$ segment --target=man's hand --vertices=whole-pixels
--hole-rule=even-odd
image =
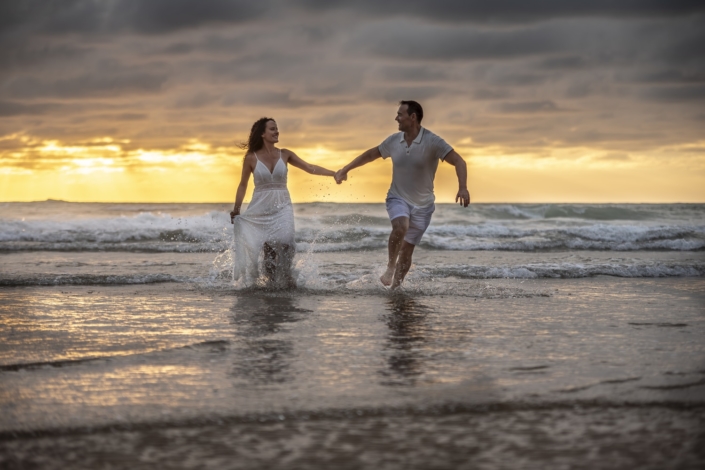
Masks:
[[[470,201],[470,197],[469,193],[467,189],[460,189],[457,194],[456,197],[456,202],[458,202],[461,206],[466,207],[469,205]]]
[[[341,184],[343,181],[347,180],[347,172],[342,169],[340,169],[335,173],[334,177],[337,184]]]

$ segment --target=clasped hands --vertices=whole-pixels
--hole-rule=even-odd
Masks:
[[[334,178],[337,184],[341,184],[342,182],[347,180],[347,172],[342,169],[340,169],[335,173]]]

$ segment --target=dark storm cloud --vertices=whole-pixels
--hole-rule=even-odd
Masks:
[[[512,73],[508,73],[500,74],[492,78],[492,84],[496,85],[513,87],[518,86],[529,86],[543,83],[551,77],[545,74],[541,74],[526,72],[519,72],[515,71]]]
[[[518,30],[485,30],[458,28],[449,29],[438,26],[430,27],[425,25],[413,28],[398,24],[393,27],[379,29],[375,28],[364,32],[358,39],[360,46],[379,56],[409,59],[439,61],[461,59],[469,60],[476,59],[504,59],[559,52],[566,48],[565,37],[553,28],[528,27]]]
[[[379,131],[379,124],[395,126],[391,118],[400,99],[419,99],[429,111],[429,122],[446,136],[510,148],[547,145],[542,136],[566,145],[615,146],[645,142],[652,146],[700,138],[693,115],[701,110],[705,72],[705,3],[656,1],[500,0],[495,2],[464,0],[347,1],[285,0],[244,1],[208,0],[90,0],[0,1],[0,128],[51,138],[103,136],[129,140],[144,148],[175,148],[188,138],[224,143],[239,126],[249,126],[260,113],[276,115],[281,123],[298,121],[301,134],[331,148],[360,145],[337,132],[351,122],[348,113],[368,113],[356,135]],[[644,132],[631,137],[611,131],[638,126]],[[615,113],[610,119],[602,117],[605,109]]]
[[[130,31],[149,34],[164,33],[210,24],[227,23],[242,23],[258,17],[265,13],[273,2],[266,0],[251,1],[245,0],[116,0],[110,1],[88,0],[25,0],[0,2],[0,34],[28,29],[43,33],[55,34],[70,33],[104,33]]]
[[[48,103],[26,104],[14,101],[0,101],[0,117],[7,117],[25,115],[40,115],[49,113],[61,109],[62,105]]]
[[[309,9],[312,13],[334,9],[353,10],[377,17],[400,16],[411,16],[427,19],[460,22],[508,22],[531,21],[568,17],[614,17],[623,18],[676,16],[705,11],[705,3],[699,0],[587,0],[437,0],[433,1],[423,0],[357,0],[353,2],[348,0],[294,0],[295,3]]]
[[[705,82],[705,70],[691,69],[687,67],[681,69],[673,68],[662,69],[649,72],[645,72],[632,78],[631,81],[645,83],[701,83]]]
[[[680,86],[666,86],[649,88],[641,94],[648,99],[664,102],[683,102],[700,101],[705,100],[705,86],[701,85],[684,85]]]
[[[412,81],[431,81],[448,79],[448,73],[442,69],[438,67],[422,65],[412,65],[410,66],[385,66],[380,70],[380,74],[383,79],[403,82]]]
[[[653,46],[656,50],[654,56],[669,63],[682,65],[686,64],[690,65],[699,64],[701,67],[705,65],[705,56],[703,53],[703,44],[705,44],[705,19],[702,15],[697,17],[679,22],[676,27],[666,33],[673,38],[661,38],[662,44]]]
[[[110,97],[133,93],[152,93],[158,91],[167,80],[167,75],[143,72],[116,71],[112,72],[104,71],[96,71],[91,73],[85,73],[77,76],[55,80],[30,77],[20,77],[13,80],[3,87],[4,94],[8,93],[15,97],[27,98],[46,97],[66,98],[85,97]]]
[[[80,59],[86,56],[90,48],[72,44],[53,44],[49,43],[37,44],[32,44],[25,41],[15,40],[0,41],[0,73],[1,74],[6,73],[14,68],[25,67],[30,67],[36,65],[44,65],[55,64],[67,61]]]
[[[559,57],[550,57],[541,61],[538,66],[541,68],[551,70],[575,70],[583,68],[587,65],[587,61],[582,56],[561,56]]]

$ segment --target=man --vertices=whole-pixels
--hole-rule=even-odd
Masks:
[[[443,139],[422,127],[423,109],[419,103],[411,101],[400,101],[396,119],[400,132],[390,136],[379,145],[366,151],[336,173],[335,178],[338,184],[347,179],[348,172],[382,157],[386,158],[391,157],[393,164],[393,174],[391,186],[387,195],[386,206],[392,226],[388,244],[389,257],[386,271],[379,279],[384,285],[396,289],[401,285],[411,265],[413,252],[430,223],[431,217],[435,209],[433,187],[433,183],[439,160],[444,161],[454,166],[458,177],[459,189],[455,199],[465,208],[471,202],[467,186],[467,170],[465,161]]]

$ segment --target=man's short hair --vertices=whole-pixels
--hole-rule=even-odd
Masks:
[[[417,120],[420,124],[423,118],[423,109],[421,105],[417,102],[412,100],[403,100],[398,104],[403,105],[407,105],[408,109],[407,110],[409,115],[416,114]]]

